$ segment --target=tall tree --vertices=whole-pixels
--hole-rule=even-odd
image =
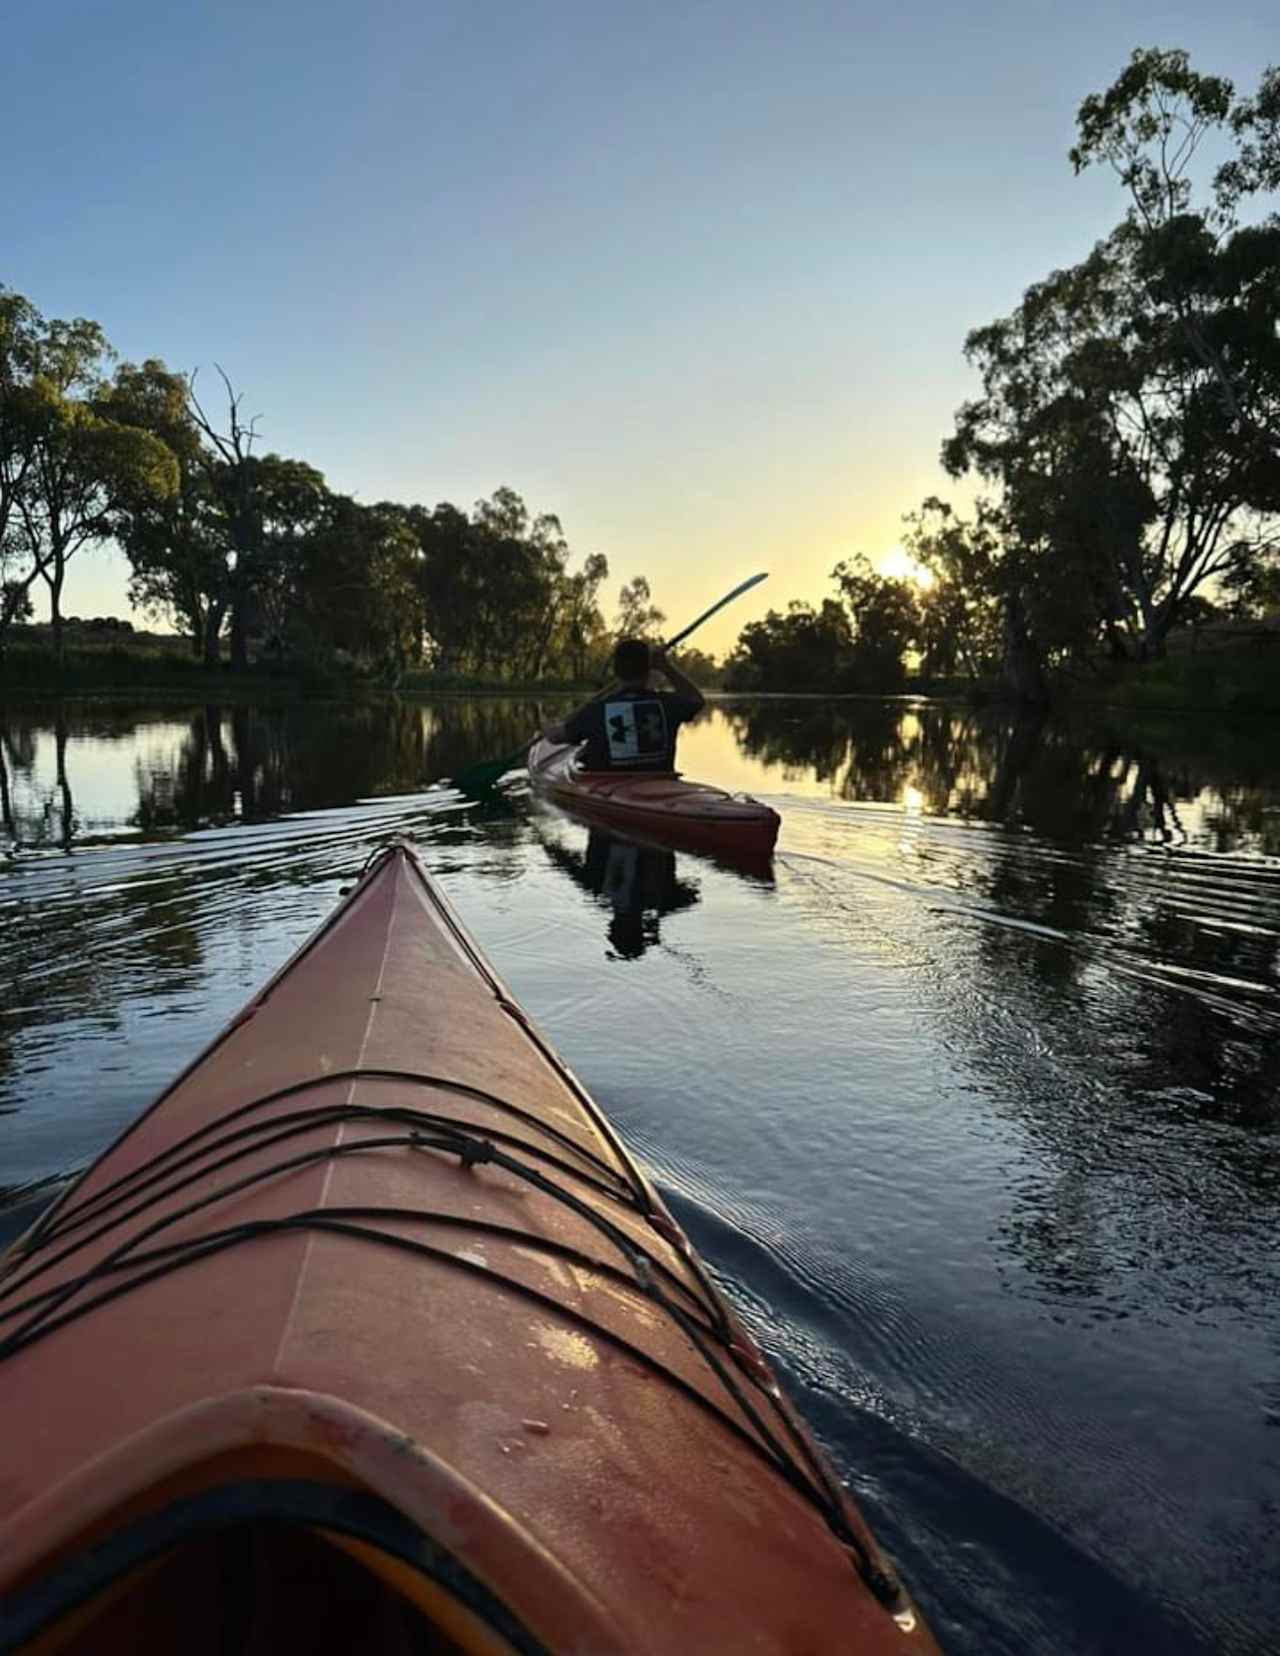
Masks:
[[[598,616],[596,593],[608,570],[603,557],[590,557],[576,576],[568,573],[570,553],[559,518],[549,513],[532,516],[517,492],[503,486],[489,499],[477,502],[470,518],[447,502],[428,512],[420,507],[409,508],[408,517],[422,552],[415,576],[422,596],[425,628],[434,664],[444,670],[531,677],[585,658]]]
[[[20,503],[25,496],[34,458],[33,439],[37,402],[32,383],[42,321],[34,307],[22,296],[0,285],[0,650],[11,627],[31,614],[30,589],[40,571],[20,531]]]
[[[616,637],[657,638],[666,618],[665,614],[653,604],[648,580],[643,576],[638,576],[621,588],[614,628]]]
[[[103,402],[111,416],[152,432],[167,444],[177,463],[177,485],[172,494],[161,498],[145,490],[120,499],[112,529],[131,566],[131,602],[144,610],[176,620],[191,639],[193,653],[211,667],[219,663],[221,634],[230,599],[225,524],[213,486],[202,436],[191,411],[189,379],[170,371],[159,361],[151,358],[139,366],[122,364]]]
[[[1000,518],[999,587],[1009,651],[1034,679],[1057,650],[1082,651],[1104,640],[1112,653],[1159,654],[1167,633],[1205,585],[1226,577],[1238,581],[1273,555],[1280,490],[1270,442],[1280,404],[1280,224],[1240,225],[1235,213],[1243,199],[1275,185],[1276,75],[1269,71],[1257,100],[1236,103],[1230,83],[1192,73],[1183,53],[1140,52],[1109,92],[1084,100],[1076,168],[1106,158],[1116,167],[1132,198],[1126,218],[1083,262],[1030,287],[1015,313],[969,335],[965,352],[982,372],[984,394],[961,408],[942,460],[954,476],[974,471],[1000,490],[987,510]],[[1208,202],[1194,208],[1191,162],[1206,133],[1216,128],[1236,135],[1239,153],[1218,171]]]
[[[292,577],[293,599],[288,627],[312,646],[343,651],[380,667],[394,679],[420,651],[423,628],[423,605],[417,577],[422,552],[407,509],[390,502],[364,507],[348,497],[330,495],[319,523],[302,542]]]
[[[195,395],[194,382],[189,389],[192,418],[205,440],[200,452],[226,575],[227,606],[230,619],[230,663],[234,672],[247,669],[249,631],[256,622],[278,634],[284,623],[290,587],[290,567],[306,537],[322,520],[327,494],[322,474],[304,462],[273,454],[255,455],[256,421],[243,418],[242,401],[224,372],[219,368],[228,403],[226,428],[217,427]]]
[[[30,463],[17,499],[18,532],[48,589],[55,650],[61,659],[63,644],[61,601],[68,562],[83,546],[110,538],[116,509],[124,499],[147,494],[159,499],[172,494],[178,482],[174,455],[155,434],[114,419],[104,409],[104,367],[112,355],[99,325],[85,320],[45,322],[37,331],[30,384],[28,433]]]
[[[1280,67],[1266,69],[1254,98],[1238,98],[1231,80],[1193,71],[1186,51],[1140,47],[1110,89],[1085,98],[1076,117],[1079,139],[1070,156],[1077,173],[1098,162],[1111,166],[1131,198],[1125,226],[1140,253],[1149,281],[1158,285],[1190,352],[1212,377],[1237,439],[1250,439],[1272,458],[1280,456],[1280,343],[1275,336],[1280,315],[1280,221],[1273,212],[1257,224],[1242,223],[1241,210],[1280,190]],[[1234,152],[1218,166],[1200,203],[1196,205],[1193,168],[1200,145],[1211,133],[1234,143]]]
[[[771,609],[763,618],[745,625],[725,666],[725,684],[733,690],[831,690],[841,684],[853,641],[848,612],[838,600],[827,597],[818,609],[801,601],[791,601],[785,614]]]
[[[912,558],[929,572],[932,581],[919,594],[920,625],[917,642],[925,675],[950,675],[958,666],[974,680],[998,670],[1002,646],[1004,557],[1007,552],[990,508],[980,504],[972,522],[961,517],[945,502],[931,496],[906,521],[905,545]]]
[[[934,575],[935,607],[931,616],[922,620],[919,641],[922,651],[939,649],[930,632],[937,616],[947,617],[956,654],[973,678],[998,668],[1010,693],[1019,701],[1041,705],[1049,699],[1044,666],[1054,651],[1075,635],[1073,605],[1063,597],[1061,579],[1044,579],[1036,560],[1012,526],[1001,506],[988,499],[979,499],[972,519],[964,519],[944,502],[932,496],[909,518],[906,544],[913,557]],[[1059,577],[1066,571],[1066,564],[1049,565],[1050,576]]]
[[[588,555],[581,570],[568,577],[568,591],[564,621],[564,637],[566,664],[572,678],[582,679],[602,661],[607,649],[607,631],[598,601],[599,590],[609,572],[607,559],[602,553]]]
[[[870,691],[887,692],[899,689],[905,680],[907,651],[913,647],[919,630],[919,615],[913,583],[877,573],[862,554],[836,564],[832,574],[850,616],[851,642],[844,674],[845,682]]]

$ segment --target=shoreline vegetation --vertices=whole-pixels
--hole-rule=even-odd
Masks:
[[[1265,69],[1252,96],[1192,67],[1185,51],[1142,48],[1108,89],[1079,104],[1072,169],[1109,168],[1125,203],[1120,221],[1080,262],[1031,284],[1012,313],[971,331],[963,350],[979,382],[939,448],[943,472],[977,492],[963,513],[934,495],[906,515],[898,576],[854,551],[834,563],[828,597],[794,600],[779,570],[780,606],[747,623],[723,661],[685,648],[680,665],[702,687],[743,693],[940,694],[1049,710],[1089,705],[1238,717],[1280,710],[1280,65]],[[303,459],[261,450],[256,423],[222,370],[216,405],[194,372],[173,372],[159,359],[120,364],[97,322],[47,319],[24,297],[0,284],[0,691],[133,689],[324,694],[575,693],[601,684],[618,637],[661,638],[666,620],[642,575],[621,586],[612,618],[602,608],[608,558],[572,552],[558,516],[534,512],[506,485],[465,512],[449,502],[358,502]],[[129,562],[132,605],[180,635],[158,639],[118,620],[75,624],[63,614],[66,573],[112,542]],[[44,590],[51,621],[35,629],[32,594]]]
[[[0,699],[14,701],[130,696],[217,701],[302,699],[331,700],[467,696],[583,696],[596,693],[599,680],[558,675],[512,677],[417,668],[392,676],[361,670],[358,666],[251,660],[246,671],[234,673],[226,661],[212,667],[193,656],[182,637],[115,629],[89,631],[69,620],[60,661],[42,628],[30,628],[0,656]],[[1068,717],[1078,710],[1094,709],[1143,714],[1265,716],[1280,713],[1280,623],[1211,627],[1174,641],[1163,658],[1139,663],[1109,663],[1088,674],[1058,674],[1050,681],[1046,712]],[[1018,707],[997,675],[980,678],[907,673],[885,688],[832,688],[805,683],[766,688],[725,683],[720,672],[702,673],[703,689],[714,698],[800,696],[831,700],[923,698],[995,707]]]

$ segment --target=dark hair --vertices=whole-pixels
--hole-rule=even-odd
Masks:
[[[617,677],[622,680],[641,679],[649,672],[651,662],[650,645],[642,638],[626,638],[618,641],[613,654],[613,668]]]

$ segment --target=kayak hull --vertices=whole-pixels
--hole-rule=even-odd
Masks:
[[[674,772],[591,772],[579,769],[575,762],[576,747],[541,740],[535,743],[527,759],[531,786],[540,795],[586,821],[666,845],[758,859],[771,855],[781,823],[778,814],[763,802],[704,784],[686,781]]]
[[[753,1345],[605,1117],[519,1009],[407,847],[382,852],[332,918],[201,1056],[15,1245],[0,1267],[0,1403],[8,1429],[0,1486],[0,1649],[79,1652],[174,1648],[221,1649],[219,1619],[240,1614],[251,1632],[236,1648],[344,1649],[338,1619],[368,1599],[363,1649],[405,1651],[424,1626],[443,1650],[629,1652],[676,1649],[933,1651],[931,1639]]]

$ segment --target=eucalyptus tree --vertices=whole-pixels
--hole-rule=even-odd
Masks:
[[[851,640],[841,679],[848,686],[878,692],[891,692],[900,688],[906,676],[906,653],[914,647],[919,633],[920,617],[914,583],[877,572],[863,554],[839,562],[831,572],[849,616]]]
[[[19,530],[19,504],[25,493],[35,454],[32,441],[34,398],[31,383],[41,320],[34,307],[22,296],[0,285],[0,650],[12,626],[31,615],[30,589],[38,576],[38,568]]]
[[[217,425],[197,398],[193,375],[188,387],[191,416],[203,439],[200,458],[209,492],[226,579],[230,664],[234,672],[247,669],[249,632],[255,624],[278,638],[284,628],[293,587],[293,568],[309,535],[321,525],[329,496],[322,474],[305,462],[274,454],[256,455],[257,418],[246,420],[242,412],[243,397],[219,367],[228,407],[225,425]]]
[[[764,617],[745,625],[725,666],[725,682],[728,688],[744,690],[831,690],[840,685],[854,640],[848,610],[835,598],[825,598],[818,608],[797,599],[790,602],[785,613],[770,609]]]
[[[82,548],[111,537],[115,512],[124,498],[166,498],[177,486],[177,469],[173,453],[154,433],[114,417],[105,401],[106,371],[113,355],[100,325],[87,320],[45,320],[28,302],[9,292],[0,295],[0,550],[5,567],[2,623],[26,611],[31,586],[38,577],[47,587],[55,649],[61,658],[63,647],[62,596],[69,562]]]
[[[1268,71],[1257,99],[1236,101],[1230,83],[1193,74],[1183,53],[1139,52],[1113,87],[1081,105],[1077,169],[1105,158],[1115,166],[1132,197],[1125,219],[1080,263],[1030,287],[1014,313],[970,333],[965,352],[982,374],[982,395],[963,405],[942,455],[953,475],[974,472],[998,488],[997,582],[1010,635],[1024,632],[1027,653],[1043,664],[1057,647],[1081,651],[1104,639],[1113,653],[1159,654],[1170,627],[1207,582],[1240,580],[1275,551],[1280,494],[1274,439],[1280,402],[1280,228],[1274,216],[1246,226],[1237,218],[1241,204],[1275,188],[1276,72]],[[1208,131],[1234,135],[1238,153],[1218,169],[1205,204],[1194,207],[1191,162]]]
[[[318,522],[302,542],[291,572],[292,599],[287,627],[305,643],[326,650],[341,650],[396,675],[422,651],[423,607],[417,576],[422,551],[408,509],[388,501],[365,507],[349,497],[330,494]]]
[[[653,603],[648,579],[641,575],[624,584],[620,591],[614,627],[615,636],[657,639],[666,617]]]
[[[1255,440],[1272,459],[1280,458],[1280,280],[1280,216],[1256,211],[1280,190],[1280,67],[1266,68],[1253,97],[1239,97],[1231,80],[1194,71],[1185,50],[1138,49],[1110,89],[1085,98],[1077,117],[1078,140],[1070,155],[1076,172],[1104,163],[1116,173],[1131,200],[1124,224],[1139,252],[1148,281],[1158,287],[1190,352],[1210,375],[1237,437]],[[1209,137],[1234,147],[1196,194],[1196,154]]]
[[[406,510],[422,553],[414,574],[422,604],[422,622],[432,665],[448,671],[531,677],[587,660],[604,627],[595,596],[608,568],[605,558],[592,554],[578,573],[569,573],[571,552],[559,518],[551,513],[531,514],[520,495],[505,485],[476,503],[470,516],[446,501],[431,511],[417,505]]]
[[[570,675],[580,680],[602,665],[608,649],[608,632],[598,601],[599,589],[610,573],[607,559],[601,552],[587,555],[581,570],[568,577],[563,622],[564,661]]]
[[[177,464],[177,485],[171,495],[159,497],[145,491],[120,499],[112,529],[131,566],[130,597],[138,609],[176,621],[190,639],[193,653],[208,666],[216,666],[220,658],[220,639],[230,600],[225,524],[212,484],[201,432],[191,412],[189,378],[168,370],[162,361],[150,358],[139,366],[124,364],[118,369],[103,404],[118,418],[151,431],[166,443]]]

